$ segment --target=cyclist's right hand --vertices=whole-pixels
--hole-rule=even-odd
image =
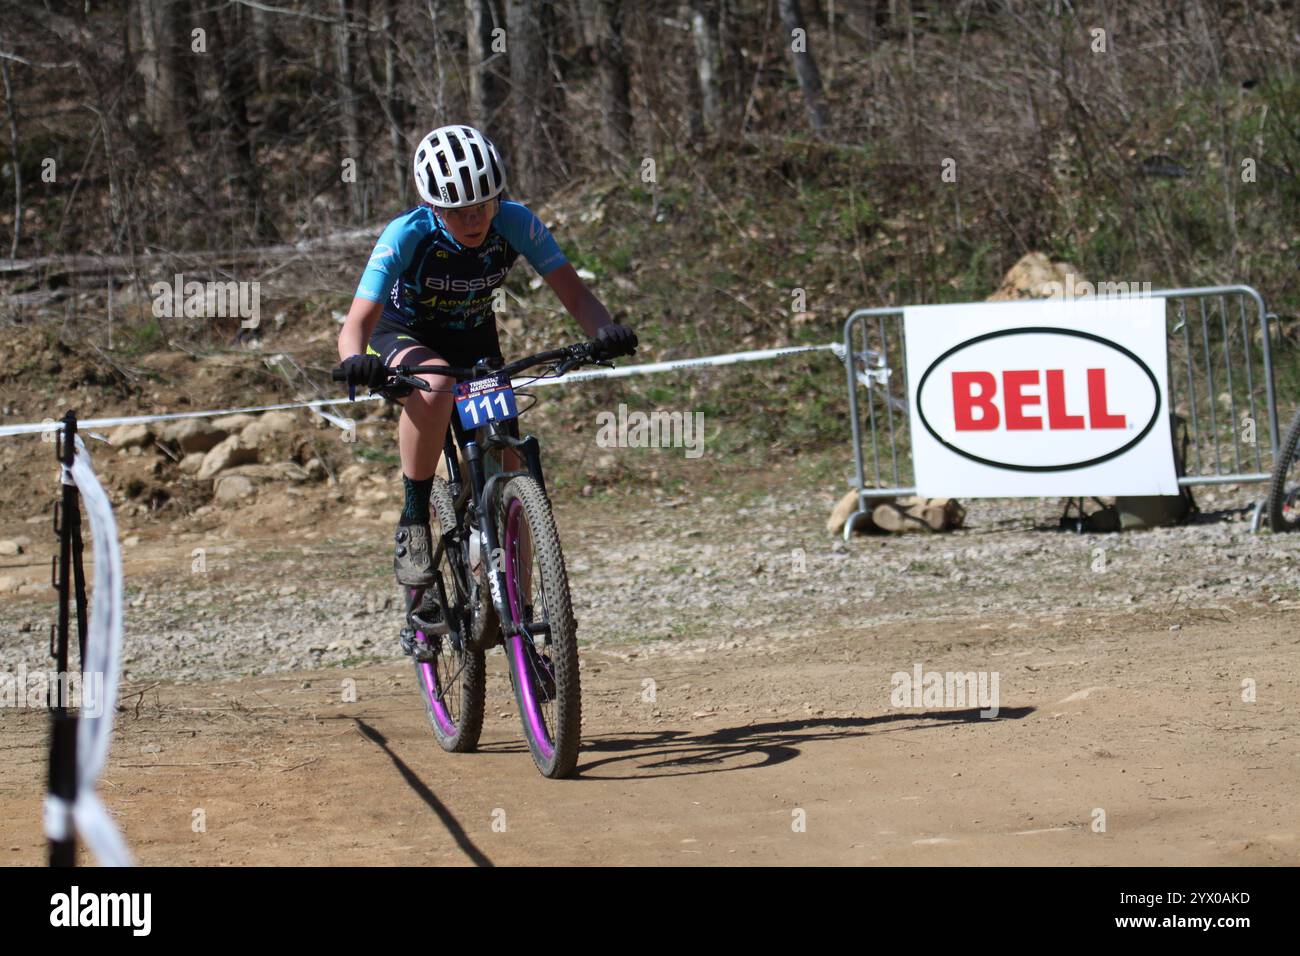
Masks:
[[[595,336],[596,352],[601,358],[613,358],[623,356],[634,356],[639,343],[636,334],[630,327],[615,323],[611,323],[600,328]]]
[[[374,390],[383,387],[388,381],[388,370],[379,356],[357,354],[349,357],[342,362],[339,368],[341,375],[335,376],[351,387],[366,386]]]

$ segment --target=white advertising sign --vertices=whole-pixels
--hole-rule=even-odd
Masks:
[[[1167,354],[1164,299],[1159,297],[1087,298],[908,307],[904,312],[913,460],[918,494],[927,497],[1030,497],[1176,494],[1178,490],[1168,415]]]

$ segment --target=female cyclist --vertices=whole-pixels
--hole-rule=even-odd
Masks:
[[[606,309],[582,281],[542,222],[524,205],[504,199],[505,168],[497,149],[483,133],[465,125],[436,128],[420,142],[414,157],[414,175],[422,203],[389,222],[373,250],[338,339],[338,349],[348,384],[379,389],[387,382],[386,366],[442,364],[467,368],[483,357],[501,358],[492,295],[522,253],[587,335],[601,343],[607,356],[633,355],[638,341],[632,328],[614,323]],[[421,377],[433,390],[393,390],[384,394],[403,405],[398,430],[405,500],[395,535],[394,569],[400,585],[425,588],[433,583],[429,493],[453,411],[453,379],[431,373]],[[507,471],[522,467],[513,450],[502,455]]]

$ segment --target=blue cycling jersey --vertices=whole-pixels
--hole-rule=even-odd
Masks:
[[[544,224],[525,205],[503,200],[482,243],[476,249],[460,245],[430,207],[421,205],[405,212],[390,222],[378,239],[355,295],[374,302],[385,301],[381,327],[402,327],[423,335],[444,331],[470,331],[493,321],[492,293],[503,281],[521,252],[541,276],[568,262]]]

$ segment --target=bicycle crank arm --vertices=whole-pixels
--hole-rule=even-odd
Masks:
[[[413,613],[409,615],[411,621],[416,627],[427,635],[451,636],[451,628],[446,622],[440,621],[435,622],[427,621]]]

